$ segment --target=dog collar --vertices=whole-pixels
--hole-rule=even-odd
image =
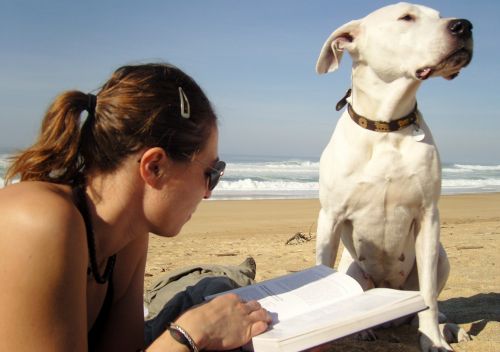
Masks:
[[[388,122],[371,120],[356,113],[350,104],[348,104],[348,112],[352,120],[360,126],[366,129],[377,132],[393,132],[401,130],[413,124],[417,124],[418,119],[417,114],[417,103],[413,110],[408,114],[396,120]]]
[[[356,113],[350,104],[347,104],[347,98],[351,95],[351,89],[348,89],[346,93],[342,99],[337,103],[336,108],[337,111],[341,110],[346,104],[348,105],[348,112],[353,121],[363,128],[373,131],[380,132],[393,132],[398,131],[407,127],[415,123],[418,131],[419,127],[418,124],[417,107],[417,103],[411,112],[403,117],[389,122],[371,120]]]

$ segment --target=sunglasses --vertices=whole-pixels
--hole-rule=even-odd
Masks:
[[[211,191],[216,187],[220,179],[224,174],[226,164],[223,160],[218,160],[214,166],[209,166],[210,170],[205,172],[205,176],[207,177],[208,181],[208,189]]]
[[[204,166],[209,168],[209,171],[205,171],[205,175],[208,180],[208,187],[209,191],[212,191],[217,185],[220,179],[224,174],[226,164],[223,160],[218,160],[214,166],[211,166],[206,163],[205,163],[193,158],[191,160],[195,161]],[[187,154],[184,154],[186,157],[191,158],[191,156]],[[137,160],[140,164],[141,159]]]
[[[217,161],[214,166],[211,166],[206,163],[193,158],[192,160],[197,162],[202,165],[209,168],[209,171],[205,171],[205,175],[208,180],[208,187],[209,191],[212,191],[217,185],[220,179],[224,174],[226,164],[224,161],[220,160]],[[186,154],[186,156],[188,156],[189,157],[190,156]]]

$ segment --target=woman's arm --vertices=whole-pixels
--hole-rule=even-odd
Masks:
[[[225,294],[217,297],[207,303],[201,305],[189,310],[178,318],[175,323],[183,328],[190,336],[200,350],[228,350],[236,348],[249,342],[252,337],[265,331],[271,321],[270,315],[256,301],[244,302],[236,294]],[[187,351],[188,349],[172,338],[168,330],[155,340],[147,350],[148,352],[175,351]]]

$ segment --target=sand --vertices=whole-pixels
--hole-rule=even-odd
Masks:
[[[163,238],[151,236],[150,246],[145,278],[146,287],[161,273],[187,265],[198,264],[239,264],[249,255],[254,257],[257,263],[257,282],[313,266],[315,262],[315,243],[316,219],[319,208],[319,200],[303,200],[203,201],[192,219],[176,238]],[[451,344],[455,351],[500,351],[500,193],[445,196],[440,199],[441,225],[441,240],[448,254],[451,265],[451,273],[446,286],[439,296],[440,310],[471,334],[473,341]],[[378,341],[357,341],[354,337],[348,337],[332,342],[325,351],[419,351],[417,328],[405,325],[400,327],[376,330]],[[307,238],[311,234],[311,240],[286,242],[300,232]]]

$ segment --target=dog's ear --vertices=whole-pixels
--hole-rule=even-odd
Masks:
[[[339,66],[344,49],[354,46],[354,41],[359,31],[360,20],[355,20],[345,24],[333,32],[325,42],[322,48],[316,65],[316,71],[318,74],[322,74],[335,71]]]

